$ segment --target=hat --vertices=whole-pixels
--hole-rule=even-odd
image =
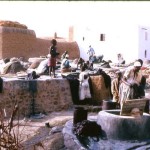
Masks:
[[[66,54],[65,58],[68,58],[69,56],[70,55]]]
[[[137,67],[141,67],[141,63],[139,61],[135,61],[137,62],[134,62],[134,66]]]

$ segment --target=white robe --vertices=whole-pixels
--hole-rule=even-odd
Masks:
[[[89,75],[85,72],[81,72],[79,76],[80,83],[79,92],[79,96],[80,100],[84,100],[86,98],[91,98],[91,96],[89,84],[88,79],[89,81],[89,77],[86,79],[84,79],[84,75]]]

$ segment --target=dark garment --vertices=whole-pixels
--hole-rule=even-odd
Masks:
[[[137,84],[133,84],[130,88],[131,88],[129,97],[130,99],[134,99],[143,98],[141,97],[145,96],[145,91],[144,91],[146,83],[146,79],[143,75],[141,82],[139,86]],[[147,100],[146,103],[144,110],[144,112],[149,113],[149,100]]]
[[[134,84],[129,87],[131,88],[129,98],[131,99],[135,99],[140,98],[144,96],[145,96],[145,91],[144,91],[146,83],[146,78],[143,76],[141,80],[141,81],[140,85]]]
[[[34,93],[38,92],[37,91],[37,81],[35,80],[29,80],[29,92]]]
[[[143,75],[141,81],[139,88],[140,88],[139,92],[140,90],[140,95],[143,96],[145,96],[145,91],[144,91],[146,84],[146,79]]]
[[[0,76],[0,93],[2,93],[3,89],[3,80]]]
[[[31,100],[31,115],[35,115],[35,94],[37,91],[37,81],[35,80],[29,80],[29,92],[31,92],[32,99]]]
[[[77,79],[68,79],[70,86],[71,93],[73,102],[73,104],[79,104],[79,80]]]
[[[34,70],[33,72],[29,73],[27,79],[29,80],[36,79],[40,77],[39,74],[38,76]]]
[[[134,84],[130,86],[130,90],[129,99],[136,99],[140,98],[140,93],[139,86],[136,84]]]
[[[55,46],[51,46],[50,49],[50,54],[52,58],[54,58],[58,55],[60,54],[57,52],[57,48]]]

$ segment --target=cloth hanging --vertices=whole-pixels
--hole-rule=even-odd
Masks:
[[[79,99],[82,100],[86,99],[87,98],[91,98],[90,88],[89,83],[89,77],[87,73],[85,72],[81,72],[79,76],[80,83],[79,92]]]
[[[37,81],[35,80],[29,80],[29,92],[34,93],[38,92],[37,91]]]
[[[67,78],[67,79],[69,82],[71,92],[73,103],[74,104],[78,104],[79,102],[79,92],[78,94],[79,88],[79,80],[77,79],[71,79]]]
[[[3,91],[3,80],[0,76],[0,93],[4,92]]]

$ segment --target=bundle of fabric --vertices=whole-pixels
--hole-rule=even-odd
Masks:
[[[92,99],[95,103],[96,102],[97,105],[102,105],[102,100],[107,100],[111,99],[111,94],[109,85],[108,88],[105,84],[105,81],[103,76],[101,75],[96,75],[94,76],[90,76],[90,85],[92,89],[91,92],[92,90]]]
[[[41,61],[37,68],[33,69],[28,68],[28,70],[27,71],[31,73],[33,71],[37,72],[35,73],[39,75],[40,75],[44,73],[46,71],[49,59],[48,58],[46,59]]]
[[[77,72],[71,73],[73,72],[69,73],[63,73],[60,75],[64,78],[69,79],[78,79],[79,77],[79,73]]]
[[[38,59],[34,61],[34,63],[33,61],[29,67],[29,69],[34,69],[38,67],[42,60]]]
[[[76,124],[73,129],[74,134],[80,136],[84,136],[97,137],[97,138],[101,135],[102,131],[101,126],[96,123],[95,121],[83,120],[83,121]]]

